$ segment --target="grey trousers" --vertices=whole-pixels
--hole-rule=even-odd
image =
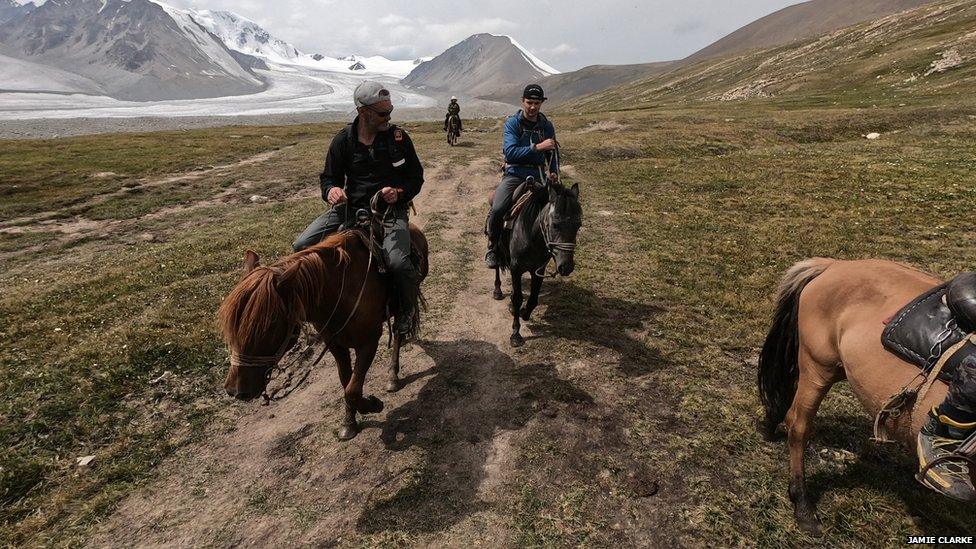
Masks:
[[[417,273],[410,259],[411,242],[408,217],[406,208],[398,207],[390,220],[384,223],[384,234],[382,250],[384,260],[389,270],[400,281],[416,283]],[[346,207],[340,206],[332,208],[315,219],[297,238],[293,244],[293,250],[298,251],[316,244],[330,234],[336,232],[345,220]]]
[[[503,221],[507,211],[512,207],[512,196],[515,190],[525,179],[521,177],[513,175],[505,175],[496,189],[488,220],[488,236],[490,241],[496,242],[501,234],[503,227]]]

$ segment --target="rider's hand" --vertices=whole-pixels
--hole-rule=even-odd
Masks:
[[[334,187],[328,192],[327,200],[329,204],[334,206],[342,203],[346,201],[347,197],[345,192],[342,188],[338,187]]]
[[[549,172],[547,177],[549,182],[554,182],[558,180],[558,173],[554,172]]]
[[[393,204],[398,200],[399,196],[397,189],[390,187],[385,187],[380,190],[383,200],[389,204]]]
[[[549,138],[535,145],[535,150],[538,152],[543,152],[547,151],[552,150],[556,147],[556,143],[554,139]]]

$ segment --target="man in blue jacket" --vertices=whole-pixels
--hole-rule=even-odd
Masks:
[[[524,88],[522,99],[522,108],[507,119],[504,127],[503,150],[505,162],[504,175],[495,193],[488,221],[488,249],[485,260],[488,267],[493,269],[498,267],[495,251],[495,247],[502,232],[504,215],[512,207],[512,196],[516,188],[529,176],[533,176],[538,181],[555,181],[558,177],[558,160],[554,126],[541,112],[541,107],[546,98],[542,88],[537,84],[530,84]]]

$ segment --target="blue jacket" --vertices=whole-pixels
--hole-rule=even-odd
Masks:
[[[550,171],[558,173],[558,156],[555,151],[537,152],[532,150],[532,145],[550,138],[555,138],[554,126],[541,112],[532,130],[527,125],[532,126],[531,122],[523,118],[521,109],[508,118],[504,127],[503,152],[506,165],[505,174],[524,178],[531,175],[539,179],[541,170],[548,160]]]

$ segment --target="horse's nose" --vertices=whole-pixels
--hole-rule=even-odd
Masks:
[[[564,276],[568,276],[573,272],[574,268],[574,263],[571,259],[570,261],[557,265],[557,271],[560,275]]]

